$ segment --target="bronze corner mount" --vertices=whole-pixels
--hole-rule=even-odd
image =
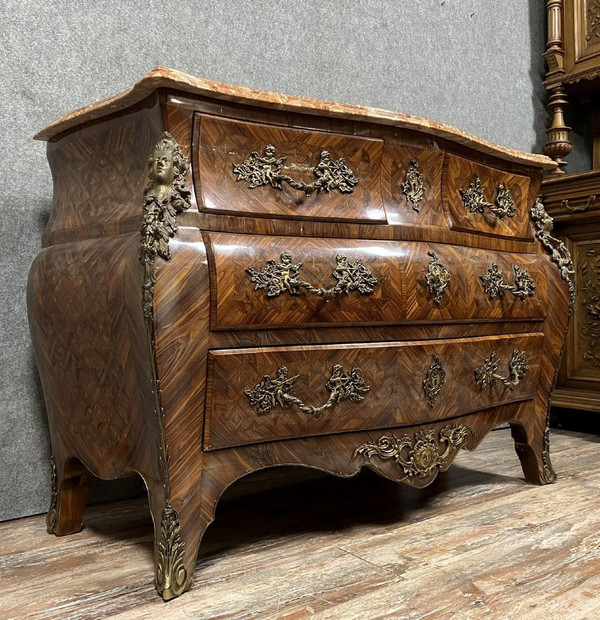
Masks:
[[[142,308],[146,326],[147,345],[152,367],[152,387],[154,399],[154,413],[157,423],[159,442],[159,464],[163,485],[165,506],[162,513],[160,537],[156,542],[156,569],[155,576],[157,589],[165,601],[182,594],[189,586],[191,581],[183,562],[185,543],[181,540],[179,516],[171,504],[171,496],[168,447],[159,384],[156,374],[156,350],[153,334],[155,267],[157,256],[167,261],[171,258],[169,241],[178,231],[176,216],[191,206],[190,198],[191,192],[186,189],[186,176],[189,170],[189,163],[174,137],[165,131],[153,148],[148,161],[148,180],[144,193],[143,220],[140,233],[139,259],[143,267]]]
[[[167,260],[171,258],[169,241],[178,231],[176,216],[191,206],[190,198],[191,192],[186,189],[186,178],[189,168],[189,163],[174,137],[165,131],[154,147],[148,161],[148,180],[144,193],[143,220],[140,232],[141,237],[139,251],[139,259],[144,268],[142,304],[146,321],[152,317],[155,279],[154,267],[157,256]]]
[[[557,266],[560,272],[562,279],[566,281],[568,285],[570,296],[570,306],[569,317],[573,312],[576,294],[574,278],[575,272],[570,252],[564,243],[550,234],[553,229],[553,219],[546,211],[540,197],[537,197],[534,205],[530,211],[530,215],[535,228],[535,233],[536,237],[549,252],[552,260]]]

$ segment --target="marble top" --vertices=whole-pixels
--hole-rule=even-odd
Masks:
[[[87,122],[101,118],[127,108],[141,101],[158,88],[168,88],[189,94],[200,94],[222,100],[257,105],[267,108],[354,120],[364,120],[422,132],[440,138],[448,139],[487,154],[549,170],[556,168],[555,162],[543,155],[533,154],[502,147],[445,124],[406,114],[351,104],[338,103],[265,91],[221,83],[191,76],[179,71],[163,67],[159,67],[152,70],[129,89],[102,101],[85,106],[67,114],[52,122],[37,133],[35,139],[49,141],[64,132]]]

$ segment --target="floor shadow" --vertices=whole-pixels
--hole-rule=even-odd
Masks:
[[[307,480],[298,479],[293,483],[282,484],[281,478],[256,493],[247,493],[246,487],[253,486],[252,475],[235,483],[223,495],[218,505],[215,520],[208,528],[201,545],[198,561],[204,563],[232,548],[256,544],[280,537],[293,537],[312,532],[317,533],[350,530],[359,526],[411,522],[422,518],[422,512],[429,504],[442,498],[445,493],[466,486],[504,484],[512,477],[468,469],[455,465],[447,472],[443,472],[427,487],[420,489],[388,480],[365,468],[355,477],[348,480],[324,474],[309,473]]]
[[[597,412],[585,411],[563,408],[553,407],[551,411],[551,427],[554,429],[582,433],[582,439],[593,442],[600,441],[600,416]]]
[[[340,478],[307,468],[297,467],[280,467],[253,473],[235,482],[225,491],[218,504],[215,520],[208,528],[202,542],[197,561],[204,566],[230,550],[255,545],[279,538],[292,538],[309,533],[339,532],[366,525],[409,524],[423,518],[423,510],[433,503],[444,500],[444,495],[461,488],[506,485],[510,480],[520,485],[522,479],[462,467],[455,464],[446,472],[440,473],[433,483],[421,489],[386,479],[365,468],[352,478]],[[113,541],[128,541],[144,547],[149,558],[153,558],[153,528],[147,498],[94,506],[86,512],[86,528]]]

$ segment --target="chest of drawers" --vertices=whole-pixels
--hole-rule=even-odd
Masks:
[[[548,409],[573,300],[572,267],[566,248],[551,235],[551,220],[536,197],[544,168],[554,167],[548,158],[505,150],[442,125],[399,114],[260,92],[200,80],[166,69],[156,69],[123,94],[70,114],[42,130],[54,181],[54,204],[40,253],[31,269],[28,291],[30,325],[50,423],[54,469],[48,530],[61,536],[81,529],[88,473],[111,480],[138,471],[147,486],[155,530],[156,586],[166,600],[189,589],[199,544],[224,488],[251,471],[278,465],[304,465],[342,476],[352,476],[365,465],[392,479],[423,487],[448,468],[459,448],[474,449],[491,428],[509,421],[526,479],[541,484],[555,480],[549,456]]]

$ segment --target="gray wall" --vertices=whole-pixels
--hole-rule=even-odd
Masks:
[[[0,297],[1,356],[0,361],[0,472],[0,520],[46,511],[48,501],[49,453],[47,422],[28,335],[25,302],[25,287],[28,268],[39,248],[52,197],[51,176],[45,160],[45,143],[31,141],[32,135],[45,124],[68,111],[123,90],[155,66],[164,65],[206,78],[263,89],[392,109],[442,121],[502,145],[540,153],[545,141],[545,94],[542,84],[545,29],[545,3],[541,0],[420,0],[302,0],[180,0],[176,3],[156,0],[80,0],[76,3],[58,0],[0,0],[0,20],[3,32],[2,104],[0,110],[5,172],[0,177],[2,239]],[[113,485],[104,491],[117,493]]]

